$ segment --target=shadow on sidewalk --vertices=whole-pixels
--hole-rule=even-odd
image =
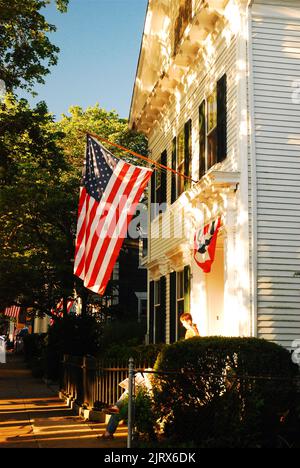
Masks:
[[[0,448],[99,448],[113,448],[126,447],[127,427],[119,426],[114,440],[108,441],[99,439],[99,435],[104,432],[105,424],[99,423],[85,422],[74,414],[73,410],[66,406],[65,402],[61,401],[55,393],[41,381],[33,378],[22,360],[19,356],[9,355],[8,363],[0,366]]]

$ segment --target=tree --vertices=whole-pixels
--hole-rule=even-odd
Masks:
[[[45,103],[40,103],[32,110],[25,99],[18,102],[8,95],[0,111],[0,175],[2,186],[2,195],[0,201],[0,219],[1,223],[0,246],[2,253],[0,260],[0,305],[4,307],[16,301],[40,311],[50,314],[50,310],[61,297],[66,298],[73,294],[74,285],[86,304],[88,293],[81,281],[73,276],[74,244],[76,231],[79,188],[84,157],[85,137],[77,131],[82,128],[99,133],[114,141],[126,140],[137,151],[143,151],[146,146],[145,138],[128,132],[126,120],[120,119],[116,112],[108,112],[96,105],[84,111],[79,107],[70,108],[70,116],[64,116],[61,121],[56,123],[48,112]]]
[[[84,156],[85,138],[85,132],[89,132],[97,134],[110,141],[119,144],[145,156],[148,154],[148,142],[144,135],[128,129],[128,121],[119,117],[116,111],[107,111],[97,104],[84,110],[79,106],[74,106],[69,109],[69,115],[63,115],[61,119],[57,124],[57,129],[63,132],[65,136],[61,142],[66,158],[73,166],[75,171],[81,171]],[[134,159],[127,154],[113,146],[106,145],[109,150],[116,156],[125,159],[129,159],[132,163]],[[144,162],[139,160],[138,162],[141,166]]]
[[[1,157],[0,170],[2,187],[0,202],[0,212],[1,226],[0,243],[2,255],[0,261],[1,280],[0,289],[0,304],[6,305],[19,300],[25,305],[41,310],[49,311],[55,300],[66,294],[71,295],[73,287],[71,258],[73,254],[72,224],[76,207],[73,197],[68,195],[68,188],[72,181],[67,175],[69,171],[63,155],[57,144],[62,135],[55,130],[53,119],[48,113],[46,105],[42,103],[38,104],[35,109],[31,109],[25,99],[18,102],[12,97],[7,96],[4,105],[0,111],[0,153]]]
[[[0,79],[4,80],[8,91],[12,91],[19,87],[31,91],[35,82],[44,83],[44,78],[49,72],[49,67],[56,65],[59,51],[58,47],[52,44],[47,35],[48,34],[56,31],[56,27],[48,23],[41,12],[52,0],[0,0]],[[68,0],[56,0],[57,7],[59,11],[64,12],[67,10]]]

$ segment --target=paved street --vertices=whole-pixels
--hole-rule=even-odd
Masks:
[[[103,432],[105,424],[85,422],[77,416],[58,398],[56,389],[47,387],[42,381],[33,378],[20,357],[9,355],[7,364],[0,364],[0,448],[109,448],[126,447],[126,426],[120,426],[113,441],[102,441],[97,438]]]

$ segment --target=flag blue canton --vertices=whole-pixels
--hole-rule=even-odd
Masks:
[[[88,135],[87,140],[86,162],[83,179],[83,185],[85,186],[87,193],[91,196],[99,203],[117,164],[118,160],[109,153],[105,151],[103,147]]]

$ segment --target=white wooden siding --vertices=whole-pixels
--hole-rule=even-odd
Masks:
[[[253,6],[252,27],[253,82],[257,189],[257,296],[258,336],[291,348],[292,341],[300,337],[300,278],[294,275],[300,271],[300,109],[299,102],[293,102],[292,98],[296,81],[300,84],[300,1],[291,1],[262,0]]]

